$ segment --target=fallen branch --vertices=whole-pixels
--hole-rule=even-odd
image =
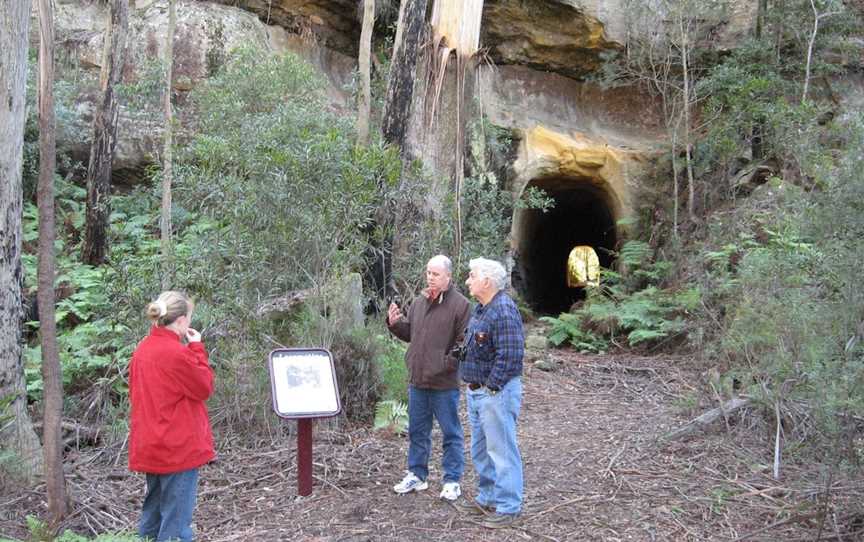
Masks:
[[[276,298],[272,298],[262,303],[255,310],[256,317],[270,317],[274,315],[283,315],[291,311],[297,306],[306,301],[311,295],[311,290],[297,290]]]
[[[693,433],[697,431],[705,428],[722,417],[733,413],[751,404],[751,400],[747,398],[734,398],[721,405],[721,406],[710,410],[697,417],[678,429],[665,435],[661,440],[674,440]]]

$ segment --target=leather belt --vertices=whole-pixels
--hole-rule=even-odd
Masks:
[[[478,383],[468,383],[468,388],[473,391],[474,391],[482,387],[483,387],[483,385]]]

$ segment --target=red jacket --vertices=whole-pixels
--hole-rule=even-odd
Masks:
[[[130,405],[129,469],[135,471],[156,474],[174,473],[198,467],[212,460],[215,456],[212,434],[205,402],[214,390],[214,374],[208,363],[208,357],[202,342],[182,344],[177,334],[169,329],[153,326],[149,335],[142,340],[133,354],[129,367]]]

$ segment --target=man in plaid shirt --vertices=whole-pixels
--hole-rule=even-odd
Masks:
[[[521,405],[522,391],[521,381],[524,347],[523,322],[515,303],[505,291],[507,275],[503,265],[496,261],[479,258],[469,261],[470,275],[466,282],[470,293],[479,303],[472,312],[465,340],[465,357],[460,366],[460,377],[467,385],[466,397],[468,414],[471,427],[471,454],[478,480],[478,488],[475,503],[460,500],[453,503],[464,512],[487,515],[481,523],[489,529],[510,526],[521,512],[523,491],[522,462],[516,436],[516,425]]]

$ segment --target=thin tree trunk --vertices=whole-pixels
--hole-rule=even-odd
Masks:
[[[61,427],[63,395],[61,371],[56,335],[54,285],[55,266],[54,257],[54,244],[55,236],[53,187],[56,160],[54,98],[53,94],[54,74],[54,28],[52,0],[38,0],[40,34],[39,49],[39,75],[38,84],[40,165],[38,187],[39,234],[38,291],[40,330],[42,353],[43,401],[43,447],[45,466],[45,480],[48,505],[49,525],[53,528],[57,527],[66,514],[67,500],[62,458],[63,445]]]
[[[370,65],[372,33],[374,24],[375,8],[375,0],[364,0],[364,11],[360,41],[358,63],[361,85],[358,107],[357,132],[357,140],[360,145],[368,145],[369,133],[371,98],[371,82]]]
[[[82,252],[82,262],[92,265],[104,264],[108,249],[108,237],[110,205],[111,171],[117,136],[118,114],[119,110],[114,88],[120,83],[125,59],[125,43],[128,30],[128,0],[112,0],[109,14],[104,43],[101,76],[101,98],[96,108],[93,123],[93,136],[88,167],[87,182],[88,189],[85,233]]]
[[[679,202],[679,181],[678,174],[677,151],[677,128],[673,128],[672,149],[671,155],[673,178],[673,199],[672,203],[673,207],[672,211],[673,233],[673,238],[677,240],[678,238],[678,228],[679,220],[678,216]]]
[[[765,20],[767,13],[767,0],[758,0],[757,13],[756,23],[755,30],[755,38],[759,41],[762,37],[765,24]]]
[[[679,13],[679,25],[681,41],[682,71],[683,69],[683,103],[682,101],[684,120],[685,162],[687,175],[688,187],[688,216],[691,221],[695,220],[695,182],[692,161],[691,118],[691,96],[689,62],[689,36],[684,25],[683,15]]]
[[[22,475],[30,481],[42,472],[42,458],[39,441],[28,415],[21,345],[22,301],[21,289],[23,277],[21,257],[22,241],[22,173],[28,40],[31,6],[30,0],[0,2],[0,421],[0,448],[12,450],[18,457]]]
[[[766,127],[764,118],[761,117],[756,119],[751,131],[751,155],[754,162],[762,161],[764,154],[763,142]],[[761,41],[764,31],[765,22],[768,7],[767,0],[758,0],[757,19],[755,29],[755,40]]]
[[[816,38],[818,33],[819,23],[821,17],[815,4],[814,0],[810,0],[811,7],[814,15],[813,28],[808,45],[806,60],[805,74],[802,95],[802,103],[807,101],[813,51]]]
[[[382,126],[382,134],[386,142],[398,146],[404,155],[406,148],[406,139],[410,117],[420,40],[423,33],[427,4],[427,0],[403,0],[400,9],[399,20],[387,88]]]
[[[176,24],[176,0],[169,0],[169,21],[166,40],[166,71],[164,104],[165,124],[165,135],[163,157],[162,197],[160,226],[161,232],[161,248],[163,260],[162,289],[169,289],[173,283],[174,263],[173,245],[171,237],[172,233],[171,212],[172,204],[173,156],[172,152],[173,140],[172,80],[173,76],[173,41]]]

